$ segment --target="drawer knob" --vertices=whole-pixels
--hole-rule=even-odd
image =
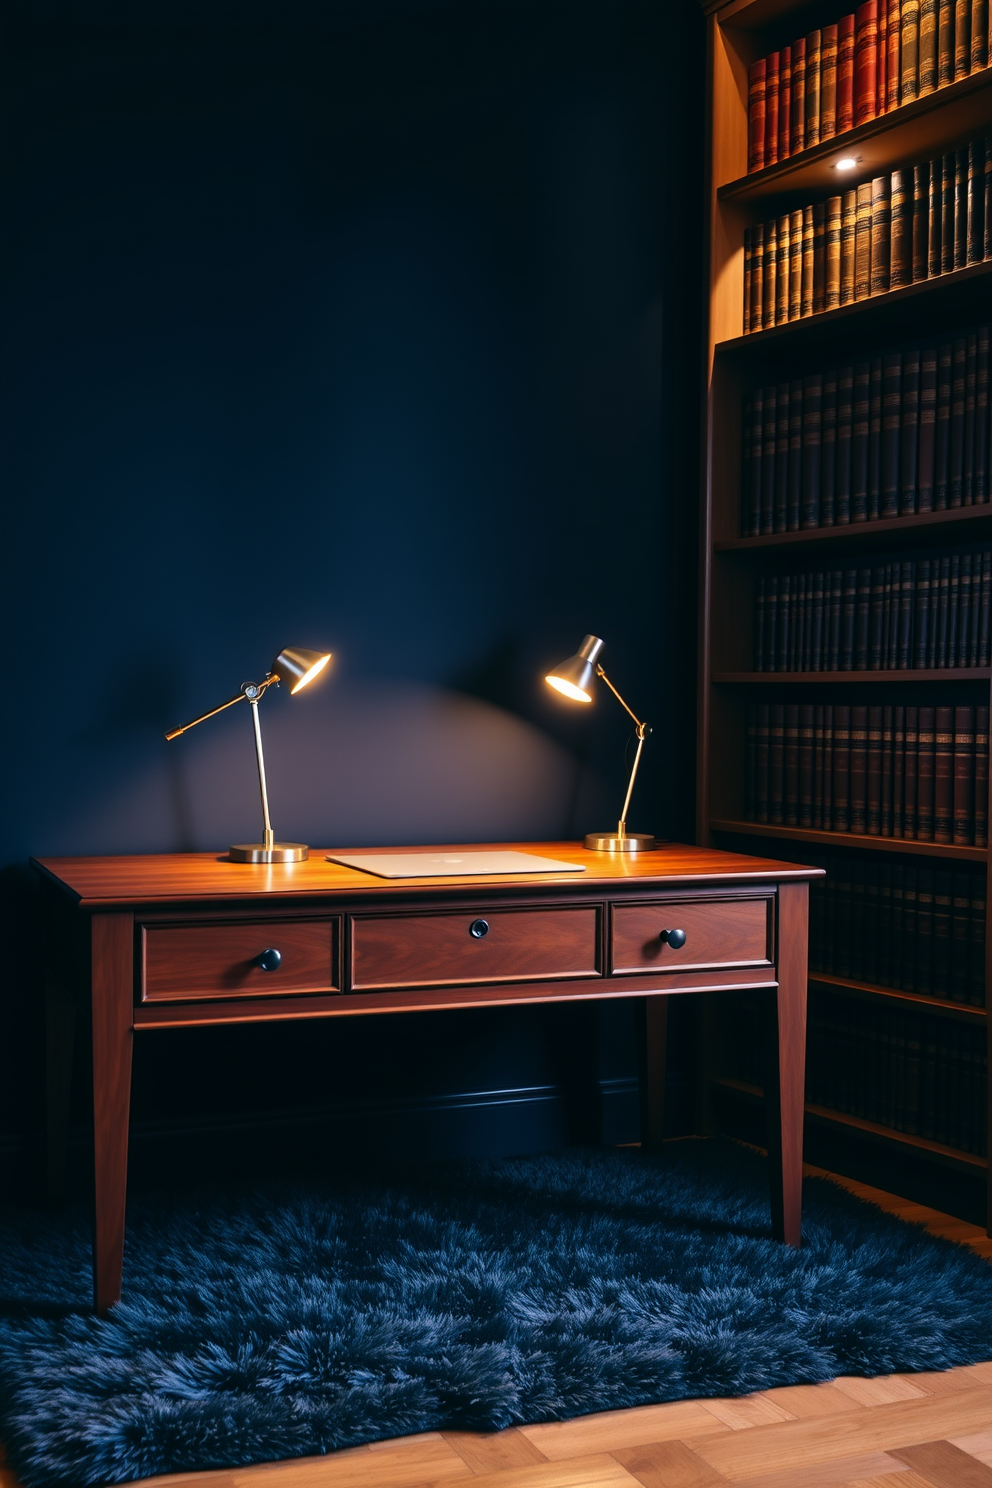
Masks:
[[[484,938],[489,932],[489,923],[484,919],[480,918],[473,921],[469,928],[469,932],[472,937],[478,939]]]
[[[674,949],[678,949],[685,945],[687,937],[686,932],[682,929],[665,929],[660,932],[660,940],[662,944],[667,944]]]
[[[282,954],[277,948],[269,948],[262,951],[256,959],[256,964],[264,971],[273,971],[279,968],[282,960]]]

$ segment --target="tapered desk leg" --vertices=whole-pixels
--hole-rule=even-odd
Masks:
[[[667,996],[657,995],[640,998],[638,1010],[638,1039],[641,1140],[642,1147],[649,1150],[658,1146],[662,1139],[665,1089],[668,1001]]]
[[[766,1123],[773,1230],[775,1238],[795,1247],[801,1245],[801,1216],[807,977],[808,888],[805,882],[780,883],[778,894],[778,983],[766,1075]]]
[[[132,1053],[133,985],[133,916],[124,912],[93,916],[91,950],[93,1094],[95,1181],[94,1248],[94,1291],[96,1308],[105,1309],[120,1300],[123,1260],[129,1107]]]

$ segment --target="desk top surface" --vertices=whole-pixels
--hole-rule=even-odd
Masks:
[[[585,865],[583,874],[572,872],[418,879],[382,879],[325,859],[328,852],[377,851],[369,848],[311,848],[308,860],[296,864],[258,865],[231,863],[226,854],[206,853],[30,859],[33,866],[73,895],[81,908],[99,909],[138,904],[286,897],[376,896],[439,897],[454,890],[566,888],[573,892],[587,885],[607,886],[634,881],[654,889],[667,883],[807,879],[823,875],[820,868],[681,844],[665,844],[650,852],[622,855],[591,852],[572,842],[515,842],[499,844],[461,844],[377,849],[382,852],[455,851],[469,848],[510,849]]]

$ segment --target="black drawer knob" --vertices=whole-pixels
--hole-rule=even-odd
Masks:
[[[267,948],[260,953],[256,960],[256,964],[264,971],[273,971],[279,968],[282,960],[282,954],[277,948]]]
[[[687,937],[686,932],[682,929],[665,929],[660,932],[660,940],[663,944],[667,944],[674,949],[678,949],[685,945]]]
[[[480,918],[473,921],[469,928],[469,932],[472,937],[478,939],[484,938],[489,932],[489,923],[484,919]]]

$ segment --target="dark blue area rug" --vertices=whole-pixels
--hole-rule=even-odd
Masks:
[[[693,1396],[726,1395],[853,1374],[945,1368],[992,1357],[992,1267],[959,1246],[936,1240],[819,1179],[806,1182],[804,1250],[792,1252],[771,1241],[764,1161],[730,1142],[671,1143],[657,1156],[612,1149],[505,1161],[465,1161],[380,1180],[333,1177],[247,1188],[134,1196],[129,1206],[124,1302],[105,1319],[90,1315],[89,1230],[82,1215],[59,1222],[31,1213],[7,1219],[0,1234],[0,1433],[13,1467],[26,1485],[100,1483],[313,1454],[395,1435],[448,1427],[488,1429]]]

